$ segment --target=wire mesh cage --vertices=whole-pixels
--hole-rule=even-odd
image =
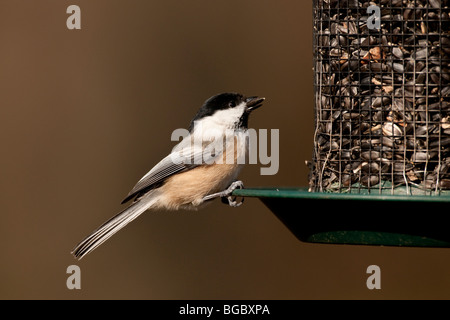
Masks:
[[[309,190],[338,192],[406,194],[443,194],[450,188],[450,0],[384,0],[378,1],[358,0],[313,0],[314,22],[313,38],[314,54],[315,125],[313,159],[310,173]]]

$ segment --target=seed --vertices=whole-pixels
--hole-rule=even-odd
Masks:
[[[403,59],[403,53],[401,49],[397,47],[393,47],[392,50],[392,54],[398,59]]]
[[[449,190],[450,188],[450,179],[443,179],[441,180],[440,180],[439,184],[440,188],[444,189],[445,190]]]
[[[430,156],[428,153],[424,152],[417,152],[412,155],[411,160],[413,162],[422,162],[427,160],[431,157]]]
[[[370,175],[372,176],[363,176],[361,179],[361,184],[365,186],[370,187],[377,185],[379,182],[379,177],[374,175]]]
[[[404,72],[404,68],[402,64],[398,63],[394,63],[392,64],[392,68],[393,68],[395,72],[399,72],[400,73]]]
[[[379,169],[380,167],[378,162],[364,162],[361,167],[361,171],[365,173],[372,173],[372,174],[380,172],[379,171]]]
[[[440,8],[441,6],[441,1],[439,0],[429,0],[430,3],[433,8]]]
[[[391,136],[398,137],[402,135],[402,131],[397,125],[392,122],[388,122],[383,125],[382,130],[383,134],[387,136]]]

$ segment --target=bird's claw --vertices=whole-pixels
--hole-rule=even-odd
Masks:
[[[233,191],[237,189],[243,189],[244,185],[242,181],[234,181],[228,188],[226,191],[226,195],[223,197],[221,199],[223,203],[227,204],[228,200],[228,204],[232,207],[238,207],[242,205],[244,201],[244,197],[239,203],[237,200],[238,197],[232,195]]]

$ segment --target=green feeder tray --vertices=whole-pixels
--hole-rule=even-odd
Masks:
[[[450,233],[447,226],[447,218],[450,211],[450,192],[442,192],[438,195],[415,194],[411,195],[401,194],[385,194],[379,191],[364,194],[354,193],[308,192],[307,188],[254,188],[234,190],[233,195],[243,197],[257,197],[279,218],[300,241],[305,242],[335,244],[382,245],[391,246],[426,247],[450,247]]]

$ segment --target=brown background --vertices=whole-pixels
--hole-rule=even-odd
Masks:
[[[310,159],[313,133],[312,42],[311,0],[241,0],[65,1],[57,0],[23,1],[1,0],[0,5],[0,50],[1,146],[0,299],[255,299],[450,298],[450,250],[320,245],[300,243],[264,205],[255,199],[248,199],[241,208],[229,208],[218,201],[198,212],[146,213],[79,263],[68,253],[78,241],[123,207],[119,203],[136,181],[173,148],[169,136],[175,128],[185,127],[205,98],[220,92],[234,91],[267,97],[266,106],[254,113],[250,124],[255,128],[280,129],[280,170],[276,176],[259,176],[259,165],[248,166],[240,176],[247,186],[306,186],[308,172],[303,160]],[[380,265],[382,272],[382,290],[369,291],[366,287],[366,267],[372,264]],[[80,5],[82,12],[82,30],[69,31],[66,27],[66,8],[71,4]],[[72,264],[81,266],[82,290],[66,289],[66,267]],[[305,215],[320,212],[320,208],[293,208],[293,213]]]

